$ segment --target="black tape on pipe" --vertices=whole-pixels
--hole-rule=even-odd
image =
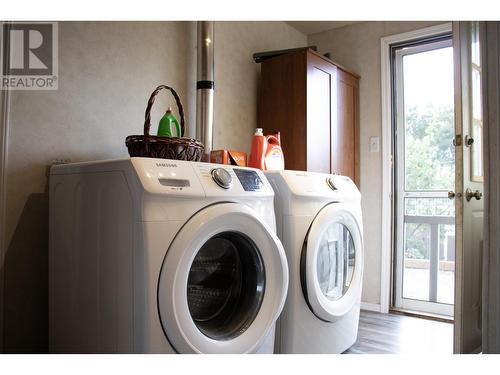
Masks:
[[[203,80],[201,81],[197,81],[196,87],[197,91],[199,89],[214,89],[214,81]]]

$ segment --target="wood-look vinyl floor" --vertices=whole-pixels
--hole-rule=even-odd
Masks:
[[[357,342],[344,354],[453,354],[453,324],[437,321],[394,314],[384,314],[361,310]]]

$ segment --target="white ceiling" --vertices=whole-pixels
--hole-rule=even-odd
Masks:
[[[355,21],[286,21],[286,23],[304,34],[309,35],[329,30],[346,26],[357,22]]]

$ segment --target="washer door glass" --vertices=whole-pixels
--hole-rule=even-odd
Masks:
[[[322,320],[332,322],[342,317],[350,311],[355,304],[359,304],[361,293],[363,262],[362,237],[361,226],[351,212],[351,206],[341,203],[331,203],[323,208],[314,219],[309,229],[304,245],[301,257],[300,269],[302,290],[305,298],[313,313]]]
[[[211,238],[203,245],[195,256],[189,271],[187,286],[187,299],[189,311],[196,326],[204,335],[216,340],[229,340],[242,334],[253,322],[261,306],[265,288],[265,275],[263,262],[255,243],[247,236],[238,232],[231,231],[219,233]]]
[[[193,216],[180,228],[165,254],[159,277],[157,293],[159,315],[163,332],[170,346],[178,353],[248,353],[258,351],[267,338],[285,303],[288,280],[288,268],[283,246],[271,228],[248,206],[235,203],[221,203],[208,206]]]
[[[330,300],[335,301],[345,295],[352,281],[355,264],[355,249],[352,236],[348,228],[341,223],[337,222],[330,225],[323,234],[319,242],[319,247],[317,255],[317,276],[320,289],[324,296]]]

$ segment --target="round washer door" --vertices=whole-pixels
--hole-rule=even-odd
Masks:
[[[232,203],[223,203],[207,207],[195,215],[181,228],[167,252],[162,265],[158,287],[158,304],[160,320],[166,337],[177,352],[184,353],[248,353],[258,349],[278,317],[284,305],[288,284],[288,270],[284,250],[278,238],[266,224],[257,218],[255,213],[248,206]]]
[[[325,321],[333,322],[346,314],[359,299],[362,280],[363,258],[362,239],[359,225],[354,217],[349,211],[346,205],[339,203],[332,203],[321,210],[315,218],[308,232],[301,257],[301,282],[303,291],[310,308],[317,317]]]

